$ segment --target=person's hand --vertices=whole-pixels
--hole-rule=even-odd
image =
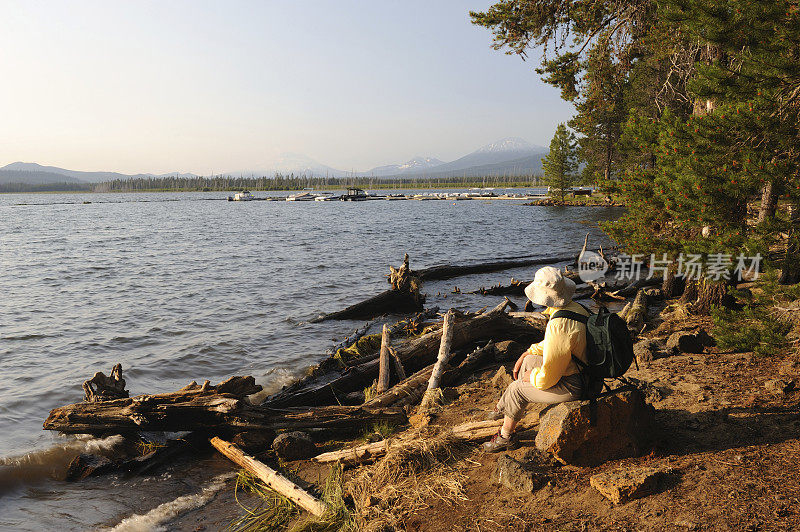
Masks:
[[[526,350],[518,359],[515,364],[513,371],[513,379],[516,380],[521,367],[524,360],[528,355],[528,351]]]

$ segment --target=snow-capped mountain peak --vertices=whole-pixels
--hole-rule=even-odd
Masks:
[[[518,151],[530,151],[538,148],[520,137],[508,137],[489,144],[482,147],[477,150],[476,153],[496,153]]]
[[[435,167],[443,163],[441,160],[430,157],[424,157],[416,156],[405,163],[398,165],[398,170],[405,171]]]

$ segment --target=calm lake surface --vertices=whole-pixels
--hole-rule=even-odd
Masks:
[[[143,514],[182,495],[204,493],[215,476],[232,470],[222,462],[186,464],[149,477],[126,479],[113,475],[72,484],[60,481],[72,456],[114,442],[66,437],[43,431],[41,425],[51,408],[82,400],[81,383],[98,371],[107,372],[120,361],[131,394],[174,391],[193,380],[218,382],[232,375],[252,375],[269,390],[277,390],[364,322],[307,323],[321,313],[337,310],[387,288],[388,265],[399,266],[406,251],[414,269],[445,263],[459,264],[503,258],[578,253],[587,232],[592,246],[609,244],[596,227],[598,221],[620,215],[619,209],[527,207],[516,201],[226,202],[227,192],[166,194],[74,194],[0,195],[0,529],[37,530],[77,530],[111,527],[133,514]],[[466,291],[516,278],[532,280],[535,267],[426,283],[427,305],[475,310],[498,302],[498,298],[450,293],[455,285]],[[130,528],[146,531],[161,526],[156,518]]]

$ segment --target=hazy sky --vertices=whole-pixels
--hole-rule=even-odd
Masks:
[[[85,170],[112,170],[130,173],[184,171],[206,174],[264,167],[281,152],[300,152],[334,168],[364,170],[380,164],[399,163],[418,155],[450,160],[502,137],[517,136],[547,146],[557,123],[569,119],[572,106],[560,101],[556,90],[539,82],[532,62],[491,50],[489,31],[469,24],[468,10],[489,7],[491,0],[418,0],[126,1],[71,1],[0,0],[0,166],[18,160]]]

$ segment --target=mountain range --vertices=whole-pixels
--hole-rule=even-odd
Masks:
[[[427,178],[463,176],[477,177],[506,175],[510,176],[538,174],[542,171],[541,158],[547,154],[547,148],[531,144],[521,138],[511,137],[484,146],[458,159],[447,162],[431,157],[417,156],[404,163],[379,166],[364,172],[344,171],[322,164],[302,154],[285,153],[270,163],[259,165],[254,169],[223,173],[222,175],[270,176],[276,173],[336,177],[414,177]],[[32,163],[16,162],[0,168],[0,184],[13,183],[38,184],[63,183],[95,183],[123,179],[157,177],[199,177],[194,174],[184,173],[152,174],[125,174],[114,172],[91,172],[77,171]]]

